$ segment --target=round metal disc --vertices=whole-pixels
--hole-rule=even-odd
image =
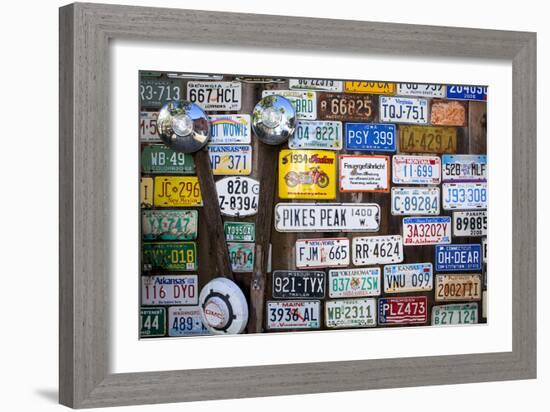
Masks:
[[[157,122],[158,133],[161,139],[167,146],[176,151],[187,153],[194,153],[201,149],[208,143],[210,136],[208,119],[206,114],[197,104],[186,101],[172,101],[165,104],[160,110]]]
[[[271,145],[279,145],[287,141],[294,132],[296,120],[296,113],[294,107],[288,99],[278,95],[271,95],[263,98],[257,103],[252,114],[252,125],[254,132],[258,139],[264,143]]]

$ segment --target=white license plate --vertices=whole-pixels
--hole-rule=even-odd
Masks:
[[[247,177],[235,176],[221,179],[216,182],[216,187],[220,209],[222,215],[240,217],[253,215],[257,213],[258,205],[259,190],[260,186],[258,181]]]
[[[161,142],[158,132],[157,126],[158,112],[140,112],[140,141],[145,142]]]
[[[234,115],[209,115],[210,135],[210,144],[247,144],[251,142],[251,130],[250,115],[246,114],[238,114]]]
[[[427,188],[403,187],[393,187],[391,191],[391,211],[392,215],[439,215],[440,212],[439,203],[440,196],[439,187]]]
[[[487,209],[487,183],[443,183],[442,187],[442,201],[443,209],[447,210],[458,209]]]
[[[357,266],[362,265],[398,263],[403,261],[403,244],[401,235],[394,235],[390,236],[378,236],[356,237],[352,239],[352,256],[353,264]]]
[[[486,155],[442,155],[443,172],[442,175],[443,181],[487,181],[487,159]]]
[[[168,335],[174,337],[198,335],[205,335],[210,334],[208,330],[203,324],[201,314],[201,308],[198,306],[172,306],[168,308]]]
[[[434,97],[445,97],[446,93],[446,89],[445,85],[434,84],[412,83],[399,83],[397,87],[397,95],[404,96]]]
[[[198,275],[160,275],[158,276],[141,276],[142,286],[141,294],[142,298],[142,305],[193,305],[198,303]]]
[[[342,81],[323,79],[289,79],[289,89],[294,90],[311,90],[322,91],[343,92],[343,83]]]
[[[339,170],[340,172],[339,181],[340,192],[388,192],[390,185],[390,165],[388,156],[372,155],[339,155]]]
[[[249,145],[207,145],[208,149],[213,175],[247,175],[251,174],[252,168],[252,147]]]
[[[319,149],[342,150],[342,122],[338,121],[311,121],[299,120],[296,125],[296,129],[294,133],[290,138],[288,144],[290,149]]]
[[[483,236],[487,235],[487,211],[455,211],[453,214],[453,235],[460,237]]]
[[[481,300],[482,287],[480,274],[459,274],[455,275],[443,274],[445,275],[438,274],[435,278],[435,302],[448,301],[466,301]]]
[[[267,308],[267,329],[316,329],[320,328],[320,301],[298,301],[288,300],[286,301],[268,301],[266,306]]]
[[[394,184],[422,184],[428,185],[441,183],[441,159],[437,156],[420,156],[396,155],[392,157],[393,169],[392,179]]]
[[[432,309],[432,325],[449,325],[470,324],[474,324],[478,323],[478,303],[467,303],[464,304],[435,305]]]
[[[349,266],[350,254],[349,239],[345,238],[324,238],[322,239],[307,239],[297,240],[295,245],[296,263],[296,268],[317,268],[332,267]]]
[[[187,84],[187,99],[192,102],[196,103],[207,111],[237,111],[241,109],[242,91],[240,82],[227,82],[221,81],[217,82],[205,81],[189,81]]]
[[[293,105],[296,111],[296,118],[299,120],[315,120],[317,117],[317,101],[315,92],[310,91],[288,90],[264,90],[262,93],[262,97],[274,95],[279,95],[289,100]]]
[[[384,122],[403,123],[424,124],[428,124],[428,102],[426,99],[418,98],[406,98],[400,97],[380,96],[380,121]]]
[[[346,298],[370,296],[378,296],[381,292],[381,271],[379,267],[372,267],[368,268],[342,269],[334,269],[329,271],[329,298]]]
[[[404,246],[430,245],[441,244],[451,244],[451,217],[445,216],[439,217],[419,217],[403,218],[403,242]]]
[[[376,299],[372,298],[360,298],[356,299],[343,299],[328,301],[325,304],[325,323],[328,328],[359,327],[373,327],[377,325],[376,318],[377,308],[376,303]]]
[[[430,263],[412,263],[406,264],[388,265],[384,266],[384,293],[393,293],[416,292],[429,291],[433,289],[433,265]]]

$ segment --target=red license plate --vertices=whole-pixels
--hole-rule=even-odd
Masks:
[[[427,322],[428,316],[427,296],[411,296],[409,297],[401,297],[383,298],[379,299],[378,311],[379,313],[379,324],[383,325],[384,324],[390,325],[395,324],[403,325],[404,324],[423,324]]]

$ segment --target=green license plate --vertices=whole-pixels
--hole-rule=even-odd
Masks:
[[[172,242],[168,243],[160,242],[153,242],[149,243],[143,243],[143,254],[142,259],[144,271],[166,270],[175,271],[193,271],[197,270],[197,253],[196,242]]]
[[[166,333],[166,313],[165,308],[156,308],[140,307],[140,337],[155,337],[164,336]]]
[[[162,144],[156,144],[143,147],[141,159],[142,169],[144,173],[170,173],[192,174],[194,173],[195,167],[193,159],[191,154],[184,153],[175,151]]]
[[[143,239],[148,241],[161,240],[194,240],[197,238],[198,220],[198,210],[142,210],[142,229]]]
[[[478,303],[466,303],[464,304],[437,305],[432,308],[432,325],[446,325],[469,324],[474,324],[478,323]]]
[[[225,236],[227,241],[244,242],[255,242],[255,224],[247,222],[224,222],[224,230]]]
[[[254,265],[254,257],[255,243],[228,243],[229,254],[230,260],[232,267],[233,272],[240,273],[252,272]]]
[[[182,92],[181,81],[172,79],[164,80],[153,78],[143,78],[140,83],[140,100],[142,108],[159,108],[168,101],[175,100],[180,100],[183,95]]]

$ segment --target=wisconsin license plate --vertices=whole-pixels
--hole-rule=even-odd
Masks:
[[[154,205],[157,207],[181,207],[202,206],[202,198],[197,176],[156,176],[154,186]]]
[[[352,241],[352,258],[354,266],[378,264],[397,263],[403,261],[403,244],[401,235],[392,235],[390,236],[378,236],[354,237]]]
[[[180,80],[142,79],[140,82],[140,102],[142,108],[159,108],[168,101],[174,100],[178,100],[182,99],[181,88]]]
[[[294,90],[312,90],[321,91],[342,92],[343,88],[343,82],[334,80],[322,79],[289,79],[289,89]]]
[[[380,121],[384,122],[405,123],[424,124],[428,123],[428,102],[426,99],[418,98],[408,98],[398,97],[380,96]]]
[[[197,275],[164,275],[162,276],[141,276],[142,287],[141,289],[142,305],[196,305],[198,302],[198,279]]]
[[[262,97],[274,95],[279,95],[284,97],[290,101],[296,110],[296,118],[299,120],[313,120],[317,119],[317,100],[316,93],[311,91],[289,90],[264,90],[262,93]]]
[[[268,301],[266,306],[267,310],[267,321],[266,323],[267,329],[316,329],[320,328],[320,301],[312,300],[314,301]]]
[[[255,224],[251,222],[239,222],[226,221],[224,224],[224,230],[226,241],[247,242],[255,242]]]
[[[342,299],[327,301],[325,303],[325,323],[327,328],[342,328],[365,327],[372,327],[376,326],[376,313],[377,311],[375,298],[356,298],[354,299]]]
[[[460,101],[439,100],[435,99],[431,101],[431,116],[430,120],[432,125],[449,126],[463,126],[466,124],[467,116],[467,111],[465,103]]]
[[[397,87],[397,95],[404,96],[434,97],[445,97],[446,89],[444,85],[431,84],[413,83],[399,83]]]
[[[213,175],[247,175],[251,174],[252,168],[252,147],[249,145],[207,145]]]
[[[456,153],[457,149],[457,132],[456,128],[451,128],[427,126],[411,126],[408,125],[399,127],[399,151],[407,153]]]
[[[447,210],[458,209],[487,209],[487,183],[443,183],[442,187],[443,195],[442,201],[443,209]]]
[[[487,235],[487,211],[455,211],[453,214],[453,234],[458,237],[485,236]]]
[[[439,217],[421,217],[403,218],[403,245],[408,246],[446,244],[451,243],[451,217],[445,216]]]
[[[251,142],[251,130],[250,115],[244,114],[237,114],[233,115],[209,115],[210,135],[210,139],[209,144],[247,144]]]
[[[360,151],[389,152],[395,152],[397,139],[396,126],[391,124],[361,123],[351,123],[345,122],[345,146],[346,150]]]
[[[415,324],[423,324],[427,322],[428,311],[427,296],[409,296],[407,297],[400,297],[380,298],[378,301],[378,321],[380,325],[392,325]]]
[[[240,82],[228,82],[222,81],[218,82],[204,81],[189,81],[187,84],[187,100],[196,103],[207,111],[238,111],[241,109],[242,89]]]
[[[447,245],[438,245],[435,250],[436,264],[436,271],[472,271],[481,270],[482,255],[481,252],[481,244],[451,244]]]
[[[340,167],[339,166],[340,175],[340,192],[388,192],[390,185],[390,164],[388,156],[362,155],[339,155]]]
[[[254,265],[255,247],[255,243],[240,243],[228,242],[227,244],[229,252],[229,257],[231,264],[233,272],[240,273],[252,272]]]
[[[158,132],[157,126],[158,112],[140,112],[140,142],[161,142]]]
[[[297,240],[295,245],[296,263],[296,268],[320,268],[331,267],[348,266],[350,260],[349,239],[345,238],[324,238],[320,239],[307,239]]]
[[[204,335],[210,334],[208,330],[203,324],[201,316],[201,310],[199,306],[172,306],[168,308],[168,336],[174,337]]]
[[[143,240],[149,241],[154,240],[193,240],[197,238],[198,222],[198,210],[144,210],[142,213],[142,232]]]
[[[158,337],[166,335],[166,313],[165,308],[156,308],[140,307],[140,337]]]
[[[391,192],[391,211],[392,215],[439,215],[440,211],[439,205],[440,197],[439,187],[422,188],[408,187],[392,187]]]
[[[464,304],[459,304],[437,305],[433,306],[432,311],[432,325],[449,325],[472,324],[478,323],[478,303],[466,303]]]
[[[481,274],[438,275],[435,277],[435,300],[439,302],[442,301],[465,301],[480,300],[482,291],[481,284]]]
[[[443,171],[443,181],[463,181],[461,182],[483,181],[487,180],[487,155],[442,155]]]
[[[420,184],[424,185],[439,184],[441,183],[441,159],[437,156],[428,156],[396,155],[392,157],[393,171],[392,179],[394,184]]]
[[[487,96],[488,86],[473,86],[451,85],[447,85],[447,98],[452,99],[474,100],[483,101],[487,101]]]
[[[195,271],[197,268],[197,251],[195,242],[152,242],[150,243],[143,243],[142,248],[143,252],[142,257],[143,271],[167,270],[172,271]]]
[[[320,93],[318,97],[318,105],[319,119],[325,120],[358,121],[371,122],[375,118],[378,99],[376,95],[360,94],[328,93]]]
[[[378,296],[381,292],[381,272],[379,267],[371,267],[369,268],[341,269],[336,269],[330,270],[328,275],[329,295],[330,298],[346,298],[372,296]]]
[[[306,298],[323,299],[325,296],[325,273],[321,271],[295,271],[279,270],[272,273],[272,294],[274,299],[286,298],[297,299]]]
[[[288,144],[290,149],[317,149],[342,150],[342,122],[336,121],[311,121],[299,120],[296,125],[296,129],[294,133],[290,138]]]
[[[395,83],[367,81],[345,81],[345,92],[350,93],[380,94],[395,94],[396,89],[396,85]]]
[[[194,173],[195,167],[192,155],[175,151],[162,144],[156,145],[152,145],[144,146],[142,150],[141,163],[143,173],[169,174],[173,173],[184,174],[190,174]]]
[[[433,288],[433,267],[431,263],[413,263],[407,264],[388,265],[384,266],[384,293],[394,293],[417,292],[431,291]]]
[[[216,186],[219,204],[222,215],[240,217],[253,215],[257,213],[258,205],[258,200],[260,185],[258,181],[247,177],[236,176],[221,179],[216,182]]]
[[[153,178],[149,177],[141,177],[140,180],[140,208],[148,208],[152,207],[153,203],[154,183]]]

